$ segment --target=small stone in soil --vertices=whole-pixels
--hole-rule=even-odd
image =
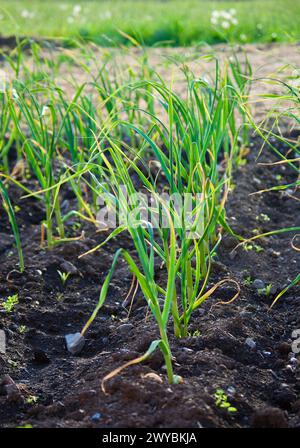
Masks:
[[[5,386],[4,387],[7,396],[7,400],[13,402],[19,402],[23,400],[22,396],[16,384],[9,384]]]
[[[76,275],[78,272],[78,270],[71,262],[67,261],[63,261],[60,266],[63,271],[68,274],[72,275]]]
[[[101,418],[101,414],[98,412],[96,412],[96,413],[92,415],[91,420],[94,422],[98,422]]]
[[[292,365],[297,365],[298,363],[298,361],[296,357],[294,356],[289,359],[289,363]]]
[[[189,348],[185,347],[183,347],[182,350],[183,351],[187,353],[193,353],[193,350]]]
[[[227,393],[231,396],[233,397],[236,393],[236,389],[232,386],[229,386],[227,389]]]
[[[245,345],[246,345],[252,350],[254,350],[256,347],[256,342],[251,338],[247,338],[245,341]]]
[[[258,289],[256,290],[260,289],[264,289],[265,288],[265,284],[264,281],[263,281],[259,279],[255,279],[252,284],[253,288]]]
[[[0,395],[6,395],[8,401],[15,402],[20,402],[24,399],[23,398],[18,387],[14,381],[9,375],[5,374],[0,379]]]
[[[0,395],[6,395],[6,391],[5,387],[8,385],[15,385],[15,383],[13,379],[7,374],[5,374],[1,377],[0,378]]]
[[[65,335],[65,339],[67,348],[69,352],[73,355],[75,355],[81,352],[84,346],[85,342],[85,338],[78,332],[77,333]]]
[[[118,327],[119,334],[120,333],[124,335],[128,333],[132,330],[133,330],[134,326],[132,324],[128,323],[129,324],[123,324]]]

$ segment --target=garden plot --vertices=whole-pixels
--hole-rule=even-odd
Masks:
[[[259,50],[250,48],[248,60],[244,53],[215,52],[198,62],[191,50],[191,57],[166,49],[161,59],[157,52],[129,51],[120,66],[118,52],[94,52],[93,48],[48,53],[35,43],[24,51],[21,47],[4,55],[3,67],[8,79],[2,94],[1,177],[1,328],[6,334],[6,353],[0,355],[0,421],[2,426],[65,427],[294,427],[299,426],[299,371],[297,333],[299,326],[299,152],[298,139],[299,95],[296,47],[290,47],[291,56],[288,67],[283,64],[281,48],[273,47],[272,68],[261,62]],[[75,356],[67,351],[65,335],[80,333],[86,340]],[[181,210],[164,195],[188,196],[190,208]],[[264,104],[258,112],[253,107],[264,92]]]

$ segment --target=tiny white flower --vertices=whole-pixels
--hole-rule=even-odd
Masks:
[[[30,12],[26,9],[25,9],[21,11],[21,17],[24,18],[29,18],[30,16]]]
[[[203,82],[209,85],[211,82],[211,80],[206,75],[202,76],[202,78]]]
[[[25,9],[21,11],[21,17],[25,19],[33,19],[35,17],[35,13],[32,11],[31,13],[29,10]]]
[[[238,20],[236,18],[232,18],[231,21],[231,23],[235,26],[239,25],[238,24]]]
[[[231,8],[229,11],[231,15],[236,15],[236,11],[237,12],[235,8]]]
[[[221,24],[222,28],[227,29],[231,28],[230,27],[230,23],[229,22],[224,20]]]
[[[49,107],[47,106],[43,106],[41,116],[44,116],[49,115],[50,111]]]
[[[82,8],[81,5],[77,4],[78,5],[74,5],[73,10],[73,15],[78,15],[81,11]]]
[[[211,22],[213,25],[217,25],[218,23],[218,18],[213,16],[212,18],[211,16]]]
[[[214,17],[218,18],[220,15],[220,11],[218,10],[213,10],[212,13],[212,17]]]
[[[14,99],[18,99],[19,97],[19,96],[15,88],[13,88],[12,91],[12,96]]]
[[[231,18],[232,18],[230,13],[227,11],[222,11],[221,13],[221,17],[222,17],[226,20],[231,20]]]

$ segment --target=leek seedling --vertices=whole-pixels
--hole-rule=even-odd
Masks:
[[[269,111],[273,118],[273,124],[271,129],[264,130],[263,124],[256,125],[253,119],[249,120],[256,133],[262,137],[264,142],[262,149],[266,146],[270,148],[278,157],[280,161],[261,164],[264,165],[269,165],[273,166],[288,165],[295,175],[295,181],[288,184],[277,185],[270,188],[262,190],[256,193],[263,193],[269,191],[280,191],[290,189],[298,190],[300,183],[300,155],[299,142],[294,140],[288,136],[282,135],[280,128],[281,121],[287,118],[289,121],[289,127],[293,129],[293,123],[298,127],[300,123],[299,109],[300,111],[300,102],[299,87],[287,82],[273,79],[271,81],[285,88],[285,94],[274,94],[262,95],[266,99],[271,99],[276,101],[276,109]],[[280,292],[273,301],[271,308],[275,305],[282,296],[292,287],[300,282],[300,274],[298,274],[291,283]],[[290,227],[269,232],[263,235],[257,235],[256,238],[293,231],[298,232],[300,227]],[[273,143],[274,140],[280,142],[282,146],[286,148],[285,153],[276,147]],[[300,251],[293,243],[297,235],[295,235],[292,241],[292,246],[296,251]],[[280,104],[283,103],[282,111],[280,113]],[[276,179],[281,180],[280,176]]]
[[[68,279],[70,275],[70,273],[68,273],[62,272],[58,270],[57,272],[58,272],[60,278],[63,285],[65,285],[65,284]]]
[[[16,99],[10,101],[10,111],[12,118],[23,144],[23,148],[27,161],[36,177],[43,191],[35,193],[38,198],[42,194],[45,203],[46,213],[46,226],[48,246],[54,245],[52,217],[54,213],[58,229],[59,237],[63,240],[65,236],[64,224],[62,218],[60,206],[59,189],[55,188],[55,174],[54,167],[57,154],[56,155],[57,146],[60,142],[62,132],[66,118],[81,93],[83,86],[77,91],[72,101],[66,111],[63,119],[58,124],[58,118],[56,109],[54,105],[49,103],[47,106],[41,106],[37,96],[27,89],[21,82],[15,84],[17,91]],[[19,116],[19,110],[27,125],[31,135],[29,139],[23,128],[21,120]]]
[[[15,140],[15,128],[12,123],[7,97],[8,93],[8,89],[0,92],[0,160],[3,165],[4,170],[7,174],[9,172],[8,155],[11,148]],[[1,88],[5,88],[8,86],[4,86]],[[7,138],[8,133],[9,133],[9,137]]]
[[[0,181],[0,194],[2,198],[4,208],[7,213],[11,227],[13,232],[18,253],[19,258],[20,270],[22,273],[24,270],[24,260],[23,255],[20,238],[19,230],[15,215],[14,209],[13,208],[6,188],[1,180]]]
[[[150,148],[164,175],[167,189],[170,194],[178,194],[182,197],[188,193],[192,199],[192,219],[189,223],[184,213],[179,215],[175,207],[166,202],[158,195],[156,180],[143,174],[136,161],[142,162],[143,145],[140,153],[133,152],[133,158],[113,139],[106,135],[107,145],[103,147],[101,139],[96,141],[98,154],[103,160],[101,167],[90,161],[91,173],[98,188],[98,194],[104,195],[110,207],[117,206],[119,219],[125,216],[132,218],[124,225],[119,225],[98,248],[126,229],[131,236],[137,252],[140,266],[136,264],[128,253],[121,249],[117,252],[111,269],[102,287],[98,304],[81,333],[85,334],[105,300],[109,283],[112,277],[118,257],[122,254],[138,281],[148,305],[157,322],[161,339],[154,342],[144,356],[127,364],[131,365],[144,359],[158,346],[164,354],[169,381],[174,382],[170,350],[167,335],[167,326],[172,315],[174,326],[174,332],[177,337],[187,336],[189,322],[194,310],[210,297],[218,287],[228,280],[223,280],[207,290],[212,256],[220,241],[219,227],[231,231],[226,223],[225,208],[228,190],[227,185],[232,166],[231,161],[235,149],[230,143],[236,141],[236,136],[232,136],[232,115],[237,104],[236,98],[229,97],[233,86],[228,87],[225,80],[219,81],[217,69],[217,81],[213,88],[199,81],[189,83],[188,101],[184,100],[175,94],[163,84],[155,83],[138,83],[135,88],[143,88],[148,85],[161,96],[160,101],[168,117],[168,127],[155,116],[151,116],[152,124],[148,133],[129,122],[120,123],[126,128],[138,134]],[[167,217],[167,226],[161,226],[161,218],[155,232],[142,211],[149,217],[151,209],[146,202],[142,204],[136,200],[130,203],[119,185],[125,186],[129,197],[137,197],[137,192],[131,178],[129,171],[135,172],[142,184],[157,200],[159,218],[165,210]],[[167,274],[166,285],[158,284],[155,278],[154,261],[156,253],[164,263]],[[225,158],[227,168],[221,176],[218,169],[218,162],[221,155]],[[234,282],[238,290],[232,300],[239,294],[239,286]]]
[[[299,283],[300,283],[300,274],[298,274],[293,281],[278,294],[272,303],[271,308],[275,305],[282,296],[291,288]]]

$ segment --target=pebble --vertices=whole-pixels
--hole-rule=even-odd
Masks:
[[[288,364],[286,367],[287,370],[293,373],[297,372],[296,371],[296,366],[294,365]]]
[[[132,324],[128,323],[124,324],[123,324],[118,327],[118,332],[123,335],[127,334],[128,333],[132,330],[133,330],[134,326]]]
[[[189,348],[185,347],[183,347],[182,350],[183,351],[187,353],[193,353],[193,350]]]
[[[292,366],[293,365],[297,366],[298,362],[297,358],[295,357],[291,357],[293,358],[290,358],[289,362]]]
[[[294,352],[289,352],[288,355],[288,359],[290,360],[294,358],[295,358],[295,356]]]
[[[78,270],[71,262],[67,261],[63,261],[60,265],[60,266],[63,271],[64,272],[71,275],[74,275],[78,273]]]
[[[252,284],[253,288],[258,289],[256,290],[260,289],[264,289],[265,288],[265,284],[264,281],[263,281],[259,279],[255,279]]]
[[[255,185],[256,184],[258,186],[260,186],[262,184],[261,180],[255,177],[253,177],[253,181]]]
[[[223,241],[222,243],[225,248],[229,249],[233,249],[237,246],[238,242],[239,241],[235,238],[231,236],[227,236]]]
[[[9,384],[3,387],[5,391],[7,396],[7,400],[13,402],[17,402],[22,401],[22,396],[16,384]]]
[[[231,386],[230,385],[227,389],[227,393],[231,396],[233,397],[236,393],[236,391],[235,387]]]
[[[212,263],[212,267],[215,272],[220,273],[227,273],[228,270],[226,266],[222,263],[218,261],[213,261]]]
[[[75,355],[81,352],[85,344],[85,339],[78,331],[77,333],[65,335],[65,339],[67,348],[69,352],[73,355]]]
[[[7,374],[4,374],[0,379],[0,395],[4,393],[5,395],[5,386],[12,384],[15,384],[14,380]]]
[[[98,412],[96,412],[91,418],[91,419],[93,422],[97,422],[100,421],[101,417],[102,417],[100,413]]]
[[[6,395],[8,401],[15,402],[19,402],[23,400],[23,398],[18,387],[14,381],[9,375],[5,374],[0,379],[0,394],[2,395]]]
[[[251,338],[247,338],[245,341],[245,345],[246,345],[252,350],[254,350],[256,347],[256,342]]]

